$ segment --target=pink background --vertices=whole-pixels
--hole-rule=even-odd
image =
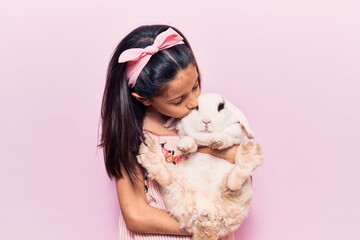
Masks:
[[[224,94],[244,111],[264,150],[265,163],[254,175],[254,188],[256,193],[248,220],[237,232],[237,239],[258,240],[277,240],[360,239],[360,159],[357,155],[360,115],[358,106],[360,87],[360,2],[356,0],[296,0],[220,1],[202,1],[184,0],[177,3],[163,0],[141,1],[34,1],[0,0],[0,149],[0,239],[8,240],[19,239],[85,239],[89,240],[116,239],[117,230],[118,206],[113,182],[106,177],[101,150],[97,150],[100,107],[107,64],[113,50],[122,37],[138,25],[158,23],[172,24],[183,31],[192,44],[203,75],[203,91],[216,91]]]

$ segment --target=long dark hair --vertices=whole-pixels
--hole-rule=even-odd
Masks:
[[[138,165],[136,158],[141,143],[144,139],[144,134],[142,129],[146,108],[142,103],[131,96],[131,92],[135,92],[144,98],[149,99],[160,95],[169,81],[173,80],[177,73],[191,64],[197,65],[193,52],[188,42],[182,33],[178,29],[171,27],[184,38],[184,44],[174,46],[170,48],[160,51],[153,55],[141,72],[133,89],[128,86],[128,82],[125,75],[126,63],[118,63],[118,59],[121,53],[130,48],[144,48],[152,44],[157,35],[166,30],[171,26],[163,25],[145,25],[137,28],[130,33],[119,43],[114,52],[108,66],[106,82],[102,102],[101,112],[102,126],[101,138],[99,146],[103,147],[104,159],[107,173],[109,177],[117,179],[122,178],[122,169],[126,171],[132,182],[136,176],[135,169]]]

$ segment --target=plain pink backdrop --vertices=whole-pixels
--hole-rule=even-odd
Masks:
[[[264,150],[265,164],[254,174],[255,195],[249,218],[237,232],[237,239],[256,240],[315,240],[360,239],[360,159],[356,152],[359,148],[360,56],[360,2],[356,0],[299,0],[217,1],[200,1],[186,0],[175,2],[162,0],[144,1],[36,1],[0,0],[0,99],[1,115],[0,122],[0,240],[30,239],[39,240],[85,239],[89,240],[116,239],[117,231],[118,205],[113,183],[106,177],[101,150],[97,150],[100,107],[107,65],[113,50],[122,37],[134,28],[143,24],[164,23],[173,25],[182,30],[192,44],[203,76],[203,91],[221,92],[243,110]]]

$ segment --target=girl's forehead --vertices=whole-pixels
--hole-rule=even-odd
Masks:
[[[190,91],[192,90],[198,79],[198,72],[196,67],[192,64],[191,64],[186,68],[184,69],[179,71],[173,80],[167,83],[165,90],[162,95],[163,97],[170,98],[178,97],[185,94]]]

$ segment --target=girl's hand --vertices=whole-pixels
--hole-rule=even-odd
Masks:
[[[239,145],[233,145],[233,146],[223,150],[213,149],[209,147],[199,147],[197,151],[198,152],[209,154],[214,156],[220,158],[224,159],[233,164],[234,162],[235,164],[235,156],[237,151],[239,147]]]

